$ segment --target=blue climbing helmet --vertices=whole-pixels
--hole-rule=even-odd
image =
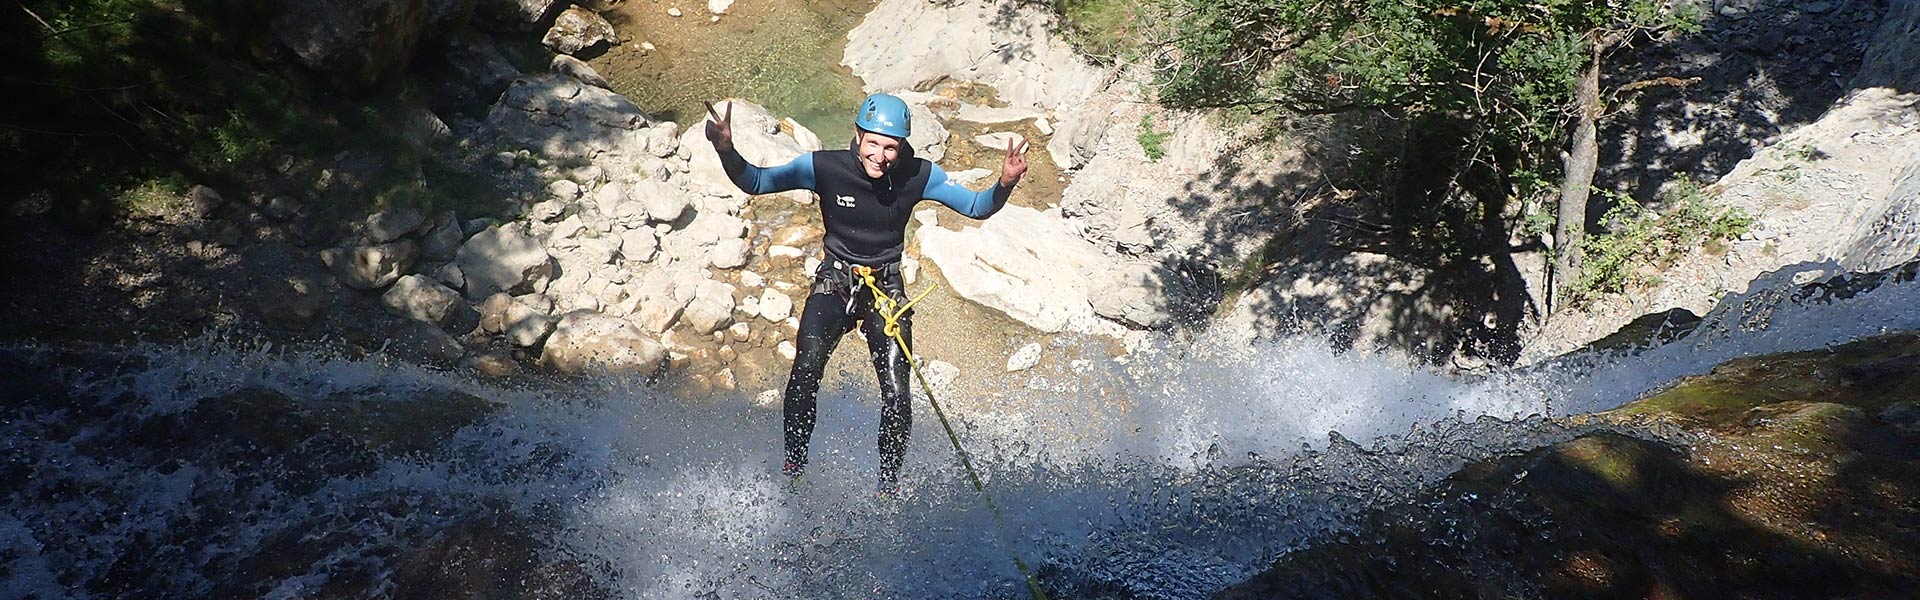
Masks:
[[[901,98],[888,94],[880,93],[868,96],[863,102],[856,116],[855,124],[860,129],[905,140],[910,134],[910,113],[906,104]]]

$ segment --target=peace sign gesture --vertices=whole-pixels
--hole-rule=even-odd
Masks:
[[[702,101],[705,105],[710,118],[705,124],[705,134],[707,138],[714,146],[717,151],[731,150],[733,146],[731,127],[731,101],[727,101],[724,116],[715,110],[714,106],[709,102]]]
[[[1011,188],[1020,180],[1027,170],[1028,166],[1025,154],[1028,145],[1026,140],[1017,135],[1008,138],[1008,145],[1002,168],[999,186]]]

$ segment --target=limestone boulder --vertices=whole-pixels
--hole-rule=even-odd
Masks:
[[[453,212],[443,212],[428,228],[421,241],[422,260],[432,263],[449,261],[456,257],[459,247],[465,240],[463,229]]]
[[[603,51],[607,46],[618,43],[618,37],[612,25],[597,13],[578,7],[570,7],[563,11],[543,38],[542,43],[550,49],[564,55],[575,55],[588,51]]]
[[[476,105],[489,103],[497,99],[501,93],[520,73],[488,35],[468,31],[456,33],[443,52],[442,59],[448,69],[449,75],[438,84],[447,98],[462,105],[470,103]]]
[[[443,323],[461,306],[462,300],[459,293],[426,276],[413,274],[400,277],[382,296],[382,304],[390,313],[403,317],[435,324]]]
[[[733,287],[721,282],[705,281],[700,283],[694,297],[685,309],[684,320],[694,333],[705,335],[721,329],[732,323],[732,313],[734,308]]]
[[[928,103],[945,99],[944,97],[924,92],[899,91],[894,94],[908,104],[912,126],[908,140],[918,157],[937,162],[943,159],[949,132],[935,112],[929,108]]]
[[[272,25],[273,39],[289,50],[305,66],[352,88],[368,87],[400,73],[409,62],[428,15],[428,0],[341,0],[325,2],[286,2]]]
[[[421,211],[411,208],[389,208],[369,216],[361,225],[361,231],[369,242],[377,244],[391,242],[419,228],[425,221],[426,217]]]
[[[342,283],[355,289],[368,290],[383,288],[391,284],[412,268],[419,255],[418,245],[410,240],[401,240],[377,245],[334,248],[322,251],[321,260]]]
[[[550,61],[549,69],[553,72],[569,76],[582,83],[603,89],[611,90],[611,84],[588,63],[567,54],[558,54]]]
[[[423,35],[431,40],[443,41],[456,32],[462,30],[469,24],[478,4],[477,0],[427,0],[427,16]]]
[[[497,30],[508,31],[530,31],[552,13],[556,6],[565,4],[554,0],[478,0],[476,14],[483,23]]]
[[[1888,5],[1887,13],[1881,18],[1879,29],[1866,51],[1852,87],[1859,88],[1882,86],[1912,92],[1920,89],[1920,5],[1910,2],[1893,2]]]
[[[465,276],[467,298],[480,299],[502,291],[515,294],[542,291],[554,273],[554,261],[537,239],[526,232],[523,226],[493,226],[476,234],[461,246],[456,256],[456,261]]]
[[[589,311],[574,311],[562,316],[548,337],[539,360],[541,365],[563,373],[574,374],[602,373],[650,375],[659,370],[667,357],[666,348],[626,320]]]
[[[657,254],[658,248],[658,238],[651,229],[643,228],[627,231],[621,234],[619,252],[621,256],[627,260],[642,262],[651,262]]]
[[[747,240],[739,238],[718,241],[709,252],[709,261],[714,268],[726,270],[737,269],[746,265],[751,246]]]
[[[1011,204],[977,228],[959,232],[936,227],[922,228],[918,234],[923,255],[935,263],[958,295],[1004,313],[1039,330],[1054,333],[1087,327],[1095,317],[1090,294],[1094,287],[1090,277],[1110,272],[1110,262],[1092,245],[1075,235],[1055,208],[1044,212]]]
[[[483,123],[488,131],[503,142],[528,148],[551,159],[592,160],[607,152],[626,152],[635,134],[647,128],[649,121],[633,103],[623,96],[582,82],[568,75],[547,73],[515,79],[492,107]]]
[[[653,222],[670,223],[678,222],[687,212],[693,203],[686,192],[676,186],[663,182],[637,182],[629,192],[629,200],[639,202],[644,206],[648,219]]]
[[[1064,30],[1053,12],[1044,6],[1012,0],[977,2],[927,2],[919,0],[881,0],[850,33],[842,62],[862,79],[868,92],[923,89],[922,85],[946,79],[984,83],[998,89],[1000,98],[1017,107],[1075,107],[1106,85],[1110,72],[1089,65],[1060,34]]]
[[[402,137],[415,148],[425,150],[431,149],[451,139],[452,133],[450,126],[436,114],[424,107],[407,110],[402,119],[401,128]]]
[[[819,139],[809,131],[796,137],[795,133],[806,130],[791,120],[779,118],[762,106],[745,100],[729,99],[715,104],[717,110],[725,111],[731,105],[735,149],[750,163],[767,167],[781,165],[810,150],[800,140],[801,136]],[[705,137],[704,119],[687,127],[679,139],[679,146],[691,156],[685,182],[689,190],[719,196],[745,196],[726,175],[711,144]],[[788,194],[804,195],[805,191]]]
[[[794,308],[794,303],[792,299],[782,292],[769,288],[764,290],[758,298],[758,314],[771,322],[780,322],[791,316]]]

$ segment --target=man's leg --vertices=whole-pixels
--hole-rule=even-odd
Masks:
[[[869,347],[881,394],[882,406],[878,443],[881,462],[878,484],[882,490],[890,490],[895,486],[903,460],[911,427],[911,371],[906,355],[897,342],[885,333],[885,320],[877,314],[870,314],[861,322],[861,329]],[[899,321],[901,336],[911,347],[911,317],[903,316]]]
[[[801,315],[796,343],[797,352],[792,367],[783,402],[784,443],[786,464],[784,470],[788,475],[797,476],[806,463],[808,446],[816,421],[816,398],[825,366],[841,337],[852,328],[852,319],[846,315],[844,301],[837,295],[830,293],[816,293],[807,298]]]

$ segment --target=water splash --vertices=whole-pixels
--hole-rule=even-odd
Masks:
[[[576,597],[582,588],[617,597],[1024,597],[1025,591],[987,514],[924,411],[916,426],[901,497],[882,501],[873,495],[878,406],[849,376],[824,391],[811,471],[795,486],[778,476],[778,414],[739,397],[677,399],[625,381],[602,381],[571,388],[505,389],[375,358],[356,359],[208,342],[175,347],[56,349],[22,346],[1,349],[5,496],[0,519],[0,597],[382,596],[441,581],[419,576],[423,563],[457,571],[492,557],[511,596]],[[1378,357],[1337,354],[1310,340],[1287,340],[1245,348],[1207,348],[1165,343],[1121,361],[1083,359],[1060,371],[1001,376],[988,397],[954,399],[954,411],[1025,556],[1057,597],[1196,598],[1247,577],[1292,550],[1351,529],[1365,510],[1406,501],[1466,463],[1569,439],[1586,430],[1544,416],[1607,409],[1668,382],[1738,356],[1819,347],[1882,331],[1920,328],[1920,286],[1899,282],[1826,304],[1774,303],[1762,328],[1711,325],[1691,338],[1633,356],[1587,356],[1472,380],[1451,379]],[[513,583],[572,579],[574,587]],[[1751,322],[1728,313],[1714,323]]]

